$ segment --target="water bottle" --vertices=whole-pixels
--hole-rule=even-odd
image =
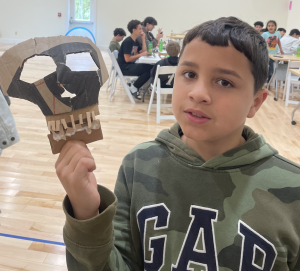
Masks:
[[[300,43],[297,48],[297,52],[296,56],[299,57],[300,57]]]
[[[151,55],[152,55],[153,47],[152,42],[150,42],[148,46],[148,54]]]
[[[160,39],[159,48],[159,52],[162,52],[163,50],[163,43],[162,39]]]

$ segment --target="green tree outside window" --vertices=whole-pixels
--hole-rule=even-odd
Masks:
[[[81,20],[90,21],[90,0],[75,0],[75,20]]]

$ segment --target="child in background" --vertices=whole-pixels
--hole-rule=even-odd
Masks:
[[[169,42],[166,47],[167,52],[170,57],[161,60],[155,64],[150,73],[151,75],[150,79],[150,83],[153,84],[154,82],[155,77],[157,68],[158,65],[163,66],[177,66],[178,62],[178,56],[180,52],[180,46],[178,42]],[[165,75],[159,75],[159,76],[161,83],[161,87],[164,88],[173,88],[174,78],[174,74],[167,74]]]
[[[281,46],[280,40],[281,36],[279,32],[277,30],[276,32],[277,24],[274,20],[270,20],[269,22],[268,20],[267,26],[268,32],[264,32],[262,35],[266,42],[268,47],[268,50],[269,54],[273,54],[274,55],[278,53],[278,46],[281,54],[285,54],[284,53]],[[269,68],[268,83],[271,78],[273,74],[274,66],[273,68],[274,60],[270,59],[269,62]]]
[[[281,37],[280,40],[286,33],[286,29],[282,28],[278,28],[279,33],[280,33]]]
[[[113,33],[114,36],[111,42],[110,43],[109,48],[111,52],[115,51],[115,50],[119,51],[120,47],[120,46],[119,42],[123,40],[126,35],[126,31],[125,33],[124,29],[120,28],[116,28]]]
[[[259,33],[261,30],[264,26],[263,22],[259,21],[258,21],[254,23],[254,27]]]

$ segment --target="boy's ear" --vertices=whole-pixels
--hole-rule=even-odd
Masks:
[[[255,95],[253,100],[253,104],[252,105],[247,116],[247,118],[253,118],[263,103],[266,99],[268,95],[268,90],[264,88],[264,89],[259,90]]]

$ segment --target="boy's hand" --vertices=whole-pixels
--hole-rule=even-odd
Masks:
[[[73,208],[75,218],[81,220],[85,220],[93,217],[99,214],[100,198],[97,188],[97,182],[93,172],[96,168],[95,162],[86,144],[80,141],[68,141],[63,148],[55,165],[57,175],[67,193]]]
[[[280,50],[281,54],[284,55],[284,51],[282,50]]]

